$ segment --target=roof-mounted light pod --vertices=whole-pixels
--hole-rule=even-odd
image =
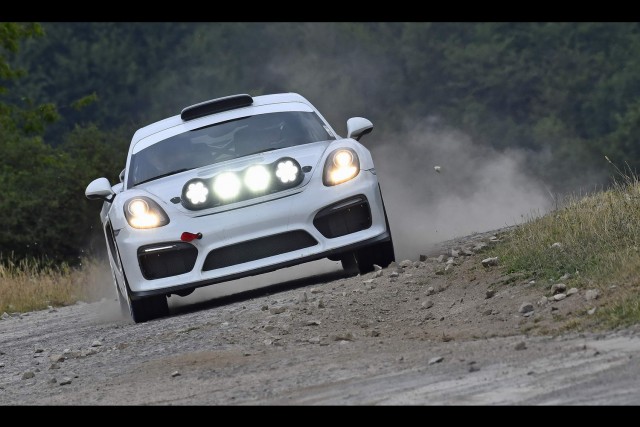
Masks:
[[[183,121],[187,121],[213,114],[234,109],[245,107],[251,105],[253,102],[253,98],[247,94],[238,94],[207,101],[184,108],[181,112],[181,118]]]

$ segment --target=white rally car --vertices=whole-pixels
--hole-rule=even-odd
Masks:
[[[392,238],[379,184],[371,154],[358,140],[374,128],[369,120],[357,116],[347,121],[347,138],[340,137],[312,104],[298,93],[285,93],[252,97],[244,94],[215,99],[184,108],[180,114],[140,128],[133,136],[120,183],[113,185],[105,178],[98,178],[88,185],[85,193],[88,198],[104,201],[100,215],[104,230],[111,269],[121,307],[137,323],[169,315],[167,296],[172,294],[186,296],[196,288],[263,273],[323,258],[342,261],[343,268],[364,273],[372,270],[375,264],[385,268],[395,258]]]

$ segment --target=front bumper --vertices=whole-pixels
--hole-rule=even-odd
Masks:
[[[116,238],[123,267],[133,297],[173,293],[262,273],[343,253],[389,239],[377,177],[373,172],[363,170],[352,181],[326,188],[321,182],[312,180],[302,192],[262,203],[199,217],[190,217],[180,214],[170,215],[170,223],[163,227],[147,230],[134,229],[128,226],[121,229]],[[184,231],[202,234],[202,238],[188,243],[179,241]]]

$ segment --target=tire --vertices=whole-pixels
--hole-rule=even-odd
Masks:
[[[391,262],[395,261],[395,253],[386,209],[383,201],[383,211],[384,211],[386,227],[389,234],[389,240],[384,242],[379,243],[360,249],[355,252],[355,256],[360,274],[364,274],[374,270],[374,264],[375,264],[385,269]]]
[[[125,285],[127,292],[127,296],[122,296],[118,289],[118,295],[121,305],[121,309],[128,313],[132,320],[136,323],[140,323],[152,320],[169,315],[168,301],[166,295],[161,295],[137,298],[138,299],[132,299],[129,292],[129,287],[125,275]]]
[[[341,257],[340,259],[342,266],[343,270],[349,275],[357,275],[359,272],[358,262],[356,258],[356,254],[353,252],[349,252]]]
[[[134,300],[129,299],[129,307],[131,316],[135,323],[139,323],[148,321],[167,316],[169,315],[169,311],[167,297],[164,295],[159,295],[157,296],[153,296],[141,298]]]
[[[374,270],[374,264],[384,268],[386,268],[391,262],[395,261],[395,256],[392,239],[390,240],[363,248],[357,251],[356,252],[356,257],[360,274],[364,274]]]

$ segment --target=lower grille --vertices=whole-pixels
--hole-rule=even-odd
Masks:
[[[371,211],[367,200],[364,195],[358,196],[335,203],[323,209],[317,213],[314,219],[313,224],[324,237],[329,238],[335,238],[366,229],[372,226]]]
[[[231,266],[293,251],[316,245],[318,242],[307,232],[300,230],[273,235],[232,245],[213,250],[208,254],[203,266],[203,271],[206,271]]]
[[[145,279],[150,280],[173,276],[189,272],[193,269],[197,258],[197,250],[192,244],[181,242],[171,242],[164,244],[157,244],[140,247],[137,254],[140,267],[142,274]]]

